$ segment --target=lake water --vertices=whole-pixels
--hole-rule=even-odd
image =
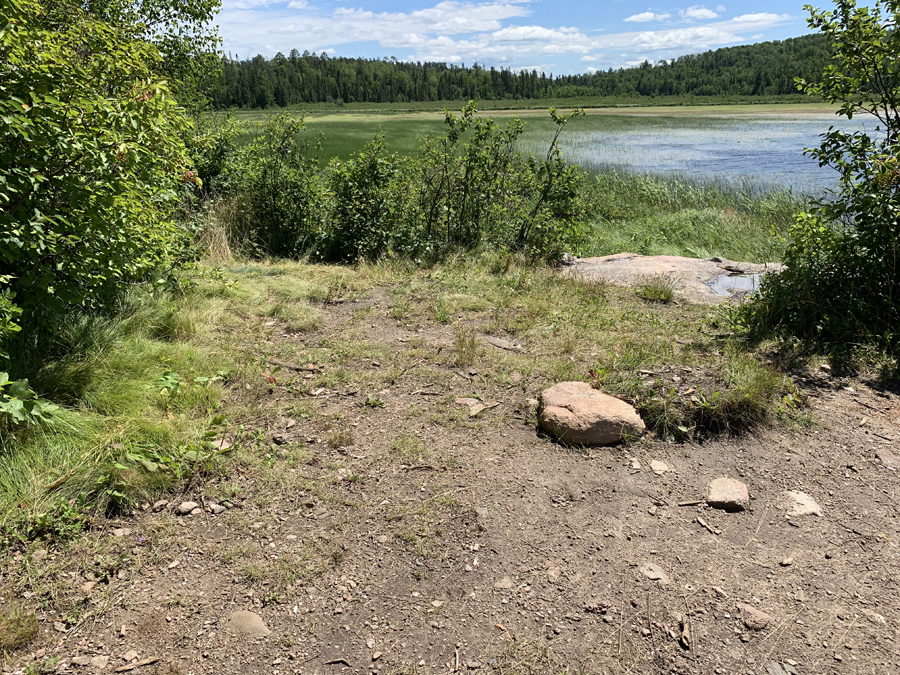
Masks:
[[[820,145],[820,136],[831,126],[848,131],[864,129],[872,133],[876,125],[872,118],[848,120],[820,114],[793,117],[717,116],[617,116],[617,122],[601,130],[580,131],[567,129],[561,140],[564,158],[588,169],[620,168],[631,171],[673,175],[705,182],[749,184],[763,189],[788,188],[800,193],[819,194],[836,184],[837,174],[832,168],[818,166],[815,160],[803,154],[803,149]]]

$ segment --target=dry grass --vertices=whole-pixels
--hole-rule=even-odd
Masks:
[[[28,611],[17,605],[11,605],[0,609],[0,653],[19,649],[27,645],[36,637],[39,626],[37,618],[34,612]]]

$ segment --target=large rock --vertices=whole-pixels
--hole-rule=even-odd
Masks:
[[[577,445],[608,445],[616,443],[627,437],[639,437],[645,430],[645,425],[634,407],[620,400],[597,391],[586,382],[562,382],[542,392],[538,413],[539,424],[545,431],[566,443]]]

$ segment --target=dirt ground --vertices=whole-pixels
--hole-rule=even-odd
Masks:
[[[453,367],[442,356],[454,341],[453,326],[406,327],[396,320],[377,288],[362,299],[326,306],[324,325],[317,332],[297,336],[274,325],[259,349],[269,359],[271,416],[244,423],[244,431],[228,439],[247,457],[183,495],[87,534],[78,549],[21,554],[1,576],[32,574],[29,593],[48,593],[37,642],[8,661],[4,672],[31,672],[173,674],[497,673],[878,674],[900,673],[900,589],[898,585],[900,392],[820,370],[803,383],[816,422],[801,429],[778,428],[696,444],[644,439],[627,446],[578,450],[563,447],[536,432],[534,400],[551,382],[525,372],[485,378],[478,361],[470,368]],[[333,335],[350,330],[369,345],[353,366],[360,374],[394,368],[386,386],[375,393],[341,386],[328,359],[290,363],[283,356],[305,346],[327,352]],[[710,509],[703,503],[708,482],[724,475],[748,484],[753,507],[737,514]],[[806,492],[820,504],[823,515],[790,516],[784,491]],[[241,634],[232,616],[241,609],[260,615],[267,635]],[[509,340],[479,347],[499,353],[521,349]],[[184,500],[199,504],[194,516],[177,513]],[[668,471],[651,471],[653,460],[666,463]],[[742,604],[766,613],[755,618]]]

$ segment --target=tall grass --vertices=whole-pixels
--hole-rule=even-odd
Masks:
[[[593,224],[593,240],[586,248],[587,254],[604,255],[627,251],[644,255],[677,255],[700,258],[716,256],[750,262],[779,261],[782,255],[785,235],[796,213],[807,207],[807,199],[788,190],[766,190],[754,182],[732,183],[688,180],[674,176],[658,176],[608,170],[596,172],[585,197]]]

